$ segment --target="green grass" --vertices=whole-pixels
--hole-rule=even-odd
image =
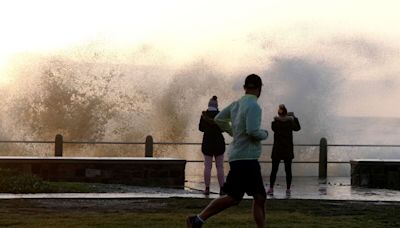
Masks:
[[[115,199],[95,199],[89,200],[67,199],[18,199],[0,200],[0,227],[30,227],[34,228],[53,227],[138,227],[151,228],[155,227],[168,228],[185,227],[185,218],[189,215],[198,213],[211,201],[207,199],[193,199],[172,198],[168,199],[127,199],[123,200]],[[400,202],[389,204],[379,204],[368,202],[342,201],[296,200],[268,200],[266,204],[267,227],[363,227],[400,227]],[[0,170],[0,193],[40,193],[63,192],[96,192],[96,188],[86,183],[47,182],[35,176],[17,173],[10,170]],[[255,227],[251,212],[251,200],[245,200],[238,206],[232,207],[210,219],[204,227],[227,228],[236,228]]]
[[[151,228],[155,227],[168,228],[185,227],[185,219],[187,215],[198,213],[209,203],[209,199],[191,199],[171,198],[169,199],[147,199],[103,200],[99,199],[93,200],[74,200],[70,199],[50,200],[3,200],[0,204],[0,227],[10,227],[138,227]],[[268,200],[266,204],[267,212],[267,221],[268,227],[377,227],[400,227],[400,203],[386,204],[377,204],[366,202],[342,201],[296,200]],[[245,200],[238,206],[233,207],[211,218],[204,227],[227,228],[236,228],[255,227],[251,212],[251,200]]]

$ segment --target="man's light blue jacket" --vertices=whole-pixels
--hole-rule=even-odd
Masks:
[[[214,119],[220,128],[232,136],[233,140],[228,149],[228,158],[229,162],[239,160],[258,160],[261,154],[262,146],[260,141],[268,138],[268,131],[260,129],[262,111],[257,102],[257,96],[246,94],[238,100],[232,103],[221,111]]]

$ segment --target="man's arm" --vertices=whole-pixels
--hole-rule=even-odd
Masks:
[[[249,109],[247,114],[246,117],[246,127],[247,125],[246,133],[252,137],[257,140],[263,140],[267,139],[269,133],[265,130],[260,129],[261,121],[261,116],[262,112],[261,108],[257,105],[252,105]]]
[[[233,102],[232,104],[225,108],[217,114],[214,118],[215,123],[220,127],[220,129],[226,132],[230,135],[232,136],[231,117],[231,109]]]

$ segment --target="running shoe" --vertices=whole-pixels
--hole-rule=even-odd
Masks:
[[[272,196],[274,195],[273,188],[269,188],[268,192],[267,190],[267,195]]]
[[[187,228],[200,228],[202,227],[202,223],[199,221],[198,220],[196,215],[192,216],[187,217],[186,221],[187,225]]]

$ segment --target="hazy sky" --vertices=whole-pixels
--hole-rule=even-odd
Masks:
[[[398,10],[400,5],[398,1],[339,0],[335,1],[307,0],[246,1],[218,0],[189,1],[185,0],[156,1],[152,0],[142,1],[122,0],[67,0],[37,0],[33,1],[13,0],[6,0],[0,2],[0,20],[2,32],[0,39],[0,61],[4,64],[10,54],[18,52],[25,52],[46,51],[76,45],[80,43],[95,40],[107,42],[110,46],[121,47],[143,43],[152,44],[179,59],[183,57],[192,56],[200,53],[205,49],[227,48],[224,44],[241,52],[243,48],[234,42],[249,34],[257,31],[284,30],[300,26],[310,26],[321,30],[316,36],[328,36],[335,32],[366,33],[377,36],[384,36],[395,42],[400,35]],[[298,40],[298,30],[293,34],[284,34],[294,41]]]
[[[166,64],[178,65],[191,61],[196,58],[210,58],[220,67],[228,71],[247,66],[261,69],[267,67],[271,57],[293,55],[322,56],[342,68],[347,77],[357,80],[376,80],[382,77],[386,80],[397,79],[400,44],[400,17],[398,12],[400,1],[392,0],[338,0],[334,1],[314,0],[239,1],[229,0],[204,0],[200,1],[176,0],[162,1],[104,0],[5,0],[0,2],[0,82],[5,82],[9,76],[6,72],[13,56],[28,53],[56,53],[92,43],[98,43],[105,49],[116,52],[121,56],[139,48],[148,48]],[[370,108],[365,103],[353,112],[364,112]],[[368,93],[361,91],[356,98],[361,102]],[[385,100],[386,105],[394,105],[395,101]],[[343,106],[347,109],[352,109],[351,105],[344,102]],[[369,55],[369,61],[361,55]],[[400,94],[391,92],[392,97]],[[391,113],[400,114],[400,110]]]

